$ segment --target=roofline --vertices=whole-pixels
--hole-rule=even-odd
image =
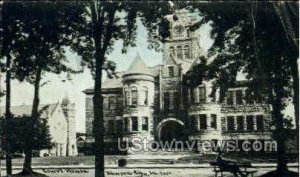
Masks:
[[[103,94],[112,93],[122,93],[122,87],[117,87],[119,88],[102,88],[101,90]],[[87,95],[92,95],[94,93],[94,89],[88,89],[81,91]]]

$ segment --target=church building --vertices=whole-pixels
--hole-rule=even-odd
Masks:
[[[51,142],[53,145],[51,149],[45,149],[39,150],[38,155],[42,157],[43,156],[71,156],[78,155],[76,139],[76,134],[75,111],[75,103],[72,103],[66,95],[61,102],[57,102],[52,104],[43,104],[39,105],[39,110],[44,109],[41,115],[41,119],[47,119],[47,123],[49,127],[49,133],[51,138]],[[18,121],[18,119],[22,119],[22,116],[31,116],[32,105],[21,105],[19,106],[11,106],[11,112],[14,116],[13,121]]]

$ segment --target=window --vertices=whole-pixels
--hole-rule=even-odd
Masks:
[[[257,97],[256,95],[256,101],[255,99],[256,103],[262,104],[260,103],[263,103],[264,100],[262,95],[258,95]]]
[[[108,123],[108,125],[107,129],[108,127],[107,132],[109,133],[113,133],[114,131],[114,120],[109,120]]]
[[[236,104],[241,105],[243,104],[243,94],[242,90],[236,90]]]
[[[244,117],[242,116],[237,116],[237,130],[239,131],[243,131],[244,129]]]
[[[190,126],[192,130],[197,130],[197,118],[199,117],[195,116],[190,116]]]
[[[173,54],[171,55],[176,56],[175,53],[175,49],[172,45],[169,49],[170,50],[170,54]]]
[[[141,93],[141,98],[143,106],[144,105],[148,105],[148,88],[144,87]]]
[[[132,87],[131,90],[131,105],[136,106],[138,103],[138,92],[136,87]]]
[[[122,120],[117,120],[116,123],[116,130],[118,133],[122,131],[123,129],[123,124]]]
[[[186,59],[190,59],[190,49],[188,45],[187,45],[185,46],[184,47],[184,58]]]
[[[182,48],[183,47],[179,46],[177,48],[177,57],[178,59],[182,59],[183,57],[183,53]]]
[[[147,131],[148,131],[149,127],[148,129],[148,123],[149,125],[148,121],[148,117],[142,117],[142,130]]]
[[[168,92],[164,92],[164,108],[165,110],[169,110],[170,104],[170,93]]]
[[[199,89],[199,99],[200,103],[205,103],[206,101],[206,93],[205,86],[200,86]]]
[[[109,109],[116,109],[117,104],[117,100],[115,96],[110,96],[109,99]]]
[[[178,109],[181,102],[181,97],[179,93],[180,92],[175,91],[174,93],[173,91],[173,105],[175,109]]]
[[[246,103],[249,104],[253,104],[254,103],[253,100],[253,96],[249,89],[247,89],[246,92]]]
[[[254,123],[253,116],[251,115],[246,117],[247,121],[247,130],[249,131],[253,131],[254,129]]]
[[[226,96],[227,102],[228,105],[233,105],[233,91],[228,91],[227,94],[227,98]]]
[[[129,121],[128,117],[125,117],[124,120],[124,124],[123,129],[126,133],[129,129]]]
[[[170,66],[169,65],[168,70],[169,77],[174,77],[175,76],[174,67],[175,66]]]
[[[132,123],[132,131],[138,131],[138,117],[131,117]]]
[[[211,128],[216,129],[217,129],[217,115],[215,114],[211,114]]]
[[[207,116],[204,114],[200,114],[200,129],[207,129]]]
[[[264,129],[263,116],[264,115],[258,115],[257,117],[256,115],[257,129],[258,131],[262,131]]]
[[[197,103],[198,102],[197,99],[197,89],[195,88],[191,90],[191,102],[193,103]]]
[[[227,130],[230,131],[234,131],[234,117],[232,116],[228,116],[227,119]]]
[[[117,99],[117,108],[120,109],[121,109],[123,104],[123,100],[121,96],[118,96]]]
[[[131,105],[130,104],[130,92],[127,90],[125,90],[124,94],[125,92],[125,97],[124,95],[125,99],[125,106]]]

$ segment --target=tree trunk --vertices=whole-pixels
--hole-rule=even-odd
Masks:
[[[10,108],[11,104],[11,58],[9,54],[5,57],[7,57],[6,66],[7,70],[6,75],[6,104],[5,108],[6,112],[5,117],[5,123],[6,123],[5,127],[6,133],[5,132],[6,138],[6,166],[7,176],[10,177],[12,176],[12,167],[11,148],[10,146],[11,142],[11,119],[12,117]]]
[[[293,93],[294,91],[293,100],[295,114],[296,130],[297,133],[299,129],[299,84],[299,76],[297,59],[295,59],[291,65],[292,74],[293,82]],[[296,134],[298,135],[298,133]]]
[[[93,107],[94,105],[94,125],[95,145],[95,177],[104,177],[104,130],[103,109],[103,99],[101,93],[102,68],[101,61],[96,62],[96,72],[95,77],[94,94],[93,103],[94,101]],[[97,60],[104,60],[99,57],[97,57]]]
[[[41,67],[38,67],[36,74],[34,85],[34,96],[32,110],[31,117],[30,128],[28,131],[28,135],[25,147],[25,158],[23,166],[23,170],[22,173],[25,174],[31,174],[33,173],[32,168],[32,152],[33,148],[32,144],[34,136],[33,134],[36,127],[36,124],[38,119],[39,97],[39,93],[41,77],[42,70]]]
[[[275,65],[273,87],[274,96],[272,100],[272,104],[273,108],[272,115],[274,119],[275,127],[275,138],[277,142],[277,173],[281,176],[288,176],[288,169],[286,159],[286,153],[285,142],[286,136],[284,128],[284,121],[282,112],[281,112],[284,108],[283,102],[284,94],[284,89],[282,84],[281,83],[281,79],[285,77],[283,75],[280,71],[281,67],[282,67],[282,63],[281,59],[275,59],[274,62]]]

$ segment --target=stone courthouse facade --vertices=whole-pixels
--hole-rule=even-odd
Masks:
[[[191,89],[183,85],[183,77],[196,60],[200,56],[204,54],[199,42],[201,35],[200,31],[192,31],[188,28],[196,22],[183,11],[178,11],[176,22],[172,16],[167,17],[170,23],[171,35],[168,40],[164,43],[163,54],[163,64],[158,66],[150,67],[146,66],[141,56],[138,54],[129,69],[125,72],[119,73],[119,78],[107,79],[103,84],[102,92],[104,99],[105,142],[116,142],[119,137],[125,141],[129,141],[135,137],[147,138],[149,140],[168,141],[177,140],[200,141],[206,141],[229,140],[233,139],[241,142],[245,140],[271,140],[270,125],[270,105],[264,104],[261,100],[253,101],[247,100],[245,96],[247,92],[247,82],[243,81],[239,81],[228,90],[227,95],[224,102],[220,103],[218,93],[213,97],[209,96],[211,92],[212,86],[211,82],[205,82],[197,87]],[[93,100],[93,89],[88,89],[83,92],[86,94],[86,133],[92,137],[93,131]]]

